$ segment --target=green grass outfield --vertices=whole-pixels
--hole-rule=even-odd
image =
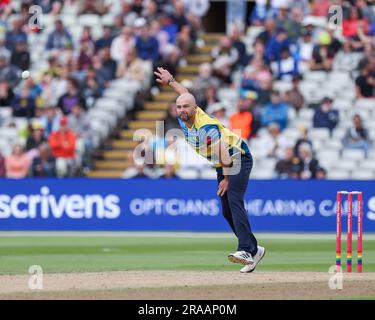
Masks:
[[[126,232],[113,233],[71,232],[39,233],[3,232],[0,235],[0,274],[26,274],[31,265],[40,265],[45,273],[72,272],[93,272],[127,270],[238,270],[238,266],[228,262],[226,256],[236,248],[236,240],[230,233],[136,233]],[[259,271],[315,271],[328,272],[329,267],[335,264],[335,234],[267,234],[257,233],[259,243],[267,248],[267,255],[258,268]],[[364,272],[375,272],[375,234],[366,234],[364,238]],[[356,270],[356,241],[353,234],[353,271]],[[346,260],[346,248],[343,240],[342,256]]]

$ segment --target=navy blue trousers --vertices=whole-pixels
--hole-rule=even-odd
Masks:
[[[250,153],[236,158],[232,167],[231,170],[237,173],[234,174],[230,174],[227,192],[221,197],[221,201],[223,214],[230,226],[232,230],[238,239],[238,251],[244,251],[249,252],[253,257],[257,252],[257,240],[252,232],[246,210],[244,204],[244,196],[249,180],[249,176],[253,166],[253,159]],[[218,184],[224,177],[222,168],[216,168]]]

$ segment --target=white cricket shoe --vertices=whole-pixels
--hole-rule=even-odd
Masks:
[[[228,260],[234,263],[237,263],[245,265],[250,265],[254,263],[253,259],[250,253],[249,253],[245,251],[237,251],[237,252],[229,254],[228,256]]]
[[[253,258],[254,263],[252,264],[245,265],[240,271],[242,273],[250,273],[254,271],[257,265],[262,259],[264,256],[266,252],[265,248],[261,246],[258,246],[258,250],[254,257]]]

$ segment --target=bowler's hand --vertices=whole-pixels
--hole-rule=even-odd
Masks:
[[[219,183],[217,195],[221,197],[225,194],[228,188],[228,181],[229,183],[228,179],[224,179]]]
[[[156,81],[159,83],[166,85],[168,84],[169,80],[171,80],[173,77],[168,70],[164,69],[165,68],[158,67],[157,69],[154,73],[157,77]]]

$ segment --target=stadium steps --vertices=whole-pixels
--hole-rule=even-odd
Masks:
[[[146,103],[145,104],[145,110],[168,110],[169,106],[169,103],[165,102],[148,102]]]
[[[199,65],[187,65],[189,66],[181,67],[180,67],[177,69],[180,74],[194,74],[194,75],[198,74],[199,69]]]
[[[103,156],[105,159],[112,160],[121,160],[125,162],[127,159],[128,161],[128,156],[126,152],[126,150],[116,149],[118,150],[108,150],[103,152]]]
[[[109,146],[113,149],[103,151],[100,159],[94,161],[94,169],[85,175],[88,177],[97,178],[120,178],[125,170],[133,163],[129,157],[129,153],[141,142],[137,141],[133,141],[134,134],[140,129],[147,129],[138,131],[138,138],[142,138],[149,132],[155,133],[156,127],[156,121],[165,119],[170,103],[176,99],[177,95],[171,87],[167,86],[160,86],[160,93],[154,96],[151,100],[144,103],[143,109],[136,111],[131,119],[125,122],[126,124],[118,133],[116,137],[109,142]],[[192,81],[198,74],[200,64],[207,62],[212,62],[211,51],[217,44],[223,34],[213,33],[207,33],[202,36],[205,45],[199,48],[195,48],[195,51],[187,57],[187,66],[183,66],[177,68],[176,80],[180,82],[184,80],[188,80]]]
[[[153,111],[147,110],[145,111],[141,111],[137,112],[136,117],[139,120],[152,120],[156,121],[159,120],[163,120],[166,116],[166,112],[164,111]]]
[[[127,149],[132,150],[140,143],[139,141],[135,141],[128,139],[127,140],[123,139],[117,139],[111,141],[112,147],[115,149]]]
[[[141,128],[148,129],[154,129],[156,126],[155,121],[151,120],[150,121],[142,120],[143,121],[134,120],[129,122],[128,127],[131,129],[143,129]]]
[[[114,169],[110,170],[93,170],[87,173],[86,176],[86,177],[91,178],[121,178],[123,174],[124,170],[117,170]]]
[[[192,54],[194,55],[189,55],[187,58],[188,66],[199,65],[206,62],[210,63],[212,60],[210,54]]]
[[[173,101],[177,98],[177,94],[173,91],[172,92],[168,91],[169,92],[163,92],[163,91],[154,97],[154,101],[157,102],[162,101],[166,101],[168,102]]]
[[[207,43],[218,43],[219,41],[224,35],[223,33],[205,33],[200,37]]]
[[[97,169],[102,171],[107,170],[124,170],[130,165],[130,161],[121,161],[109,160],[111,161],[106,160],[102,161],[103,160],[98,160],[96,161],[95,162],[95,166]]]
[[[133,137],[140,137],[144,134],[142,132],[138,132],[138,136],[137,133],[136,135],[137,129],[124,129],[126,130],[121,130],[120,135],[121,138],[124,139],[133,139]],[[155,133],[155,130],[151,130],[152,133]]]

